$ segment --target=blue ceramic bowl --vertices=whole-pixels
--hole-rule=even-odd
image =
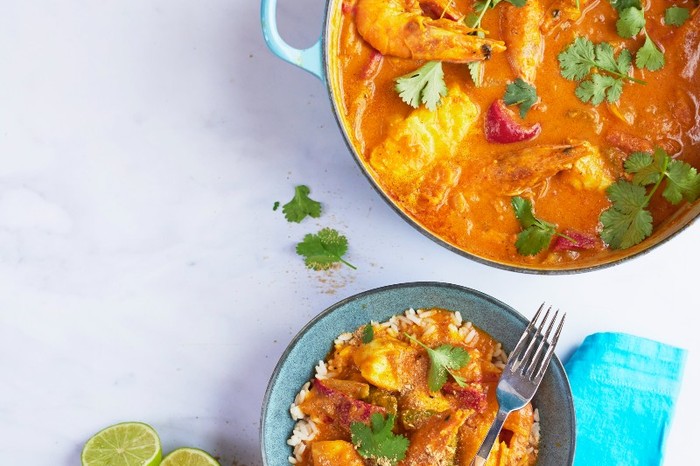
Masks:
[[[292,452],[286,441],[291,435],[294,423],[289,413],[289,408],[302,385],[313,377],[315,364],[327,356],[336,337],[343,332],[352,331],[371,320],[383,321],[410,308],[438,307],[460,312],[465,321],[470,321],[502,343],[508,353],[512,350],[527,324],[527,319],[505,304],[487,295],[471,289],[444,283],[425,282],[393,285],[365,292],[343,300],[321,313],[305,326],[289,345],[276,367],[269,383],[263,403],[261,422],[261,444],[263,464],[267,466],[289,466],[288,459]],[[559,359],[555,356],[533,402],[539,410],[541,434],[538,466],[566,466],[572,464],[575,446],[575,421],[572,397],[567,377]]]

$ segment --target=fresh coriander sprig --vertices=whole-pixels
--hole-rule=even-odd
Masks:
[[[314,218],[318,218],[321,214],[321,204],[309,197],[310,189],[304,185],[295,186],[295,194],[291,201],[284,205],[282,210],[286,219],[290,222],[299,223],[308,216]]]
[[[532,106],[539,100],[536,92],[536,88],[520,78],[518,78],[512,83],[508,84],[504,98],[505,105],[518,105],[520,109],[520,117],[524,118]]]
[[[387,415],[386,419],[379,413],[373,413],[370,419],[371,427],[361,422],[353,422],[350,427],[351,433],[351,440],[357,451],[364,458],[374,460],[378,465],[394,466],[400,461],[404,459],[410,442],[407,438],[402,435],[397,435],[392,432],[395,421],[395,415],[391,414]]]
[[[651,71],[656,71],[665,65],[665,59],[664,55],[651,38],[646,28],[646,20],[643,6],[640,0],[610,0],[611,5],[618,11],[619,17],[616,23],[616,28],[618,33],[621,37],[629,39],[635,36],[641,32],[645,33],[645,41],[642,47],[637,50],[635,60],[636,65],[640,70],[645,68]]]
[[[324,228],[316,234],[308,234],[304,237],[303,241],[297,244],[296,249],[297,254],[304,256],[306,266],[315,270],[325,270],[330,268],[336,263],[341,262],[351,268],[356,270],[356,267],[343,259],[343,255],[347,252],[348,244],[346,237],[340,234],[336,230],[329,228]]]
[[[647,83],[629,75],[632,59],[630,52],[624,48],[615,58],[614,50],[610,44],[605,42],[595,44],[585,37],[578,37],[570,45],[559,54],[560,71],[563,77],[570,80],[581,81],[575,92],[581,101],[598,105],[605,100],[612,103],[618,101],[621,95],[624,82],[629,81],[641,84]],[[599,71],[587,79],[594,69]]]
[[[645,28],[646,21],[643,8],[640,3],[637,7],[637,5],[627,7],[619,11],[619,17],[616,23],[616,28],[619,35],[624,38],[632,38]]]
[[[516,248],[521,255],[536,255],[550,245],[553,236],[560,236],[569,240],[575,244],[576,240],[566,235],[556,231],[556,225],[537,218],[534,214],[532,202],[519,196],[516,196],[511,199],[511,204],[514,210],[515,214],[523,229],[517,236],[516,243]]]
[[[418,69],[414,71],[396,79],[396,84],[395,88],[402,100],[414,108],[418,108],[421,103],[425,104],[426,108],[432,111],[436,109],[442,97],[447,94],[447,87],[444,80],[444,74],[441,61],[429,61]]]
[[[430,361],[430,367],[428,375],[428,383],[429,389],[433,392],[439,391],[446,382],[448,372],[461,388],[467,385],[464,378],[454,373],[453,370],[457,370],[463,367],[469,362],[470,356],[468,352],[462,348],[448,344],[444,344],[433,350],[415,338],[405,332],[404,335],[422,347],[427,351]]]
[[[648,208],[649,202],[664,180],[667,184],[661,195],[674,206],[684,200],[692,203],[700,197],[700,176],[695,168],[684,162],[672,159],[662,148],[656,148],[653,154],[635,151],[625,162],[624,167],[627,173],[633,175],[632,181],[620,180],[610,186],[606,192],[612,206],[601,213],[600,220],[602,226],[601,237],[612,249],[626,249],[639,243],[651,234],[653,227],[653,217]],[[653,185],[648,192],[646,186]]]

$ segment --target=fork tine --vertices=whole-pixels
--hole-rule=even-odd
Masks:
[[[538,362],[539,360],[540,354],[547,344],[548,344],[549,336],[551,333],[557,318],[559,310],[557,309],[549,324],[549,325],[540,342],[534,354],[529,360],[526,368],[524,368],[523,372],[528,378],[532,378],[535,371],[539,366]],[[544,328],[547,323],[545,319],[541,324],[540,329]]]
[[[534,316],[530,321],[527,326],[510,355],[508,361],[508,365],[510,366],[510,370],[513,371],[519,366],[521,358],[527,346],[529,336],[535,326],[535,324],[546,303],[542,303]]]
[[[547,310],[544,316],[540,325],[536,325],[535,319],[531,322],[535,331],[534,332],[529,340],[527,347],[517,360],[515,360],[512,369],[514,371],[523,365],[527,365],[531,359],[531,354],[537,342],[539,337],[541,336],[540,327],[544,326],[545,321],[546,322],[551,311],[551,305]],[[527,332],[529,337],[530,332]]]
[[[564,313],[560,321],[556,331],[552,339],[548,349],[535,375],[535,379],[533,380],[539,381],[543,376],[548,366],[553,354],[559,338],[566,317],[566,313]]]

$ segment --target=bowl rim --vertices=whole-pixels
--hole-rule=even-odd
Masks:
[[[331,21],[333,12],[331,6],[336,4],[342,0],[330,0],[326,3],[324,15],[323,30],[321,35],[322,65],[325,75],[324,83],[331,105],[333,115],[343,137],[345,143],[354,161],[373,189],[404,221],[429,239],[452,252],[481,264],[512,272],[539,275],[564,275],[585,273],[608,268],[644,255],[664,244],[692,225],[700,216],[700,209],[692,216],[687,212],[690,217],[678,225],[668,227],[676,230],[663,235],[660,224],[657,228],[655,241],[653,237],[646,238],[643,242],[649,242],[648,246],[642,247],[627,254],[596,264],[585,265],[568,268],[538,268],[534,266],[520,265],[520,266],[483,257],[460,248],[448,242],[410,216],[382,189],[378,182],[372,175],[368,167],[357,152],[340,117],[341,107],[336,101],[332,80],[332,68],[329,60],[330,50]],[[695,203],[690,205],[688,211],[700,206],[700,199]]]
[[[305,334],[320,321],[340,308],[351,302],[371,295],[394,290],[414,288],[440,288],[452,290],[476,296],[501,309],[509,314],[525,326],[529,321],[521,314],[510,306],[490,295],[472,288],[447,282],[429,281],[413,281],[382,286],[360,292],[345,298],[333,304],[315,316],[298,331],[280,356],[270,377],[263,398],[259,426],[260,448],[263,466],[268,466],[266,452],[265,421],[272,392],[281,371],[290,353]],[[571,439],[571,448],[567,461],[567,465],[573,465],[576,447],[576,419],[572,393],[568,376],[561,361],[555,352],[551,362],[561,376],[566,389],[564,399],[567,409],[572,415],[572,422],[569,427],[569,435]]]

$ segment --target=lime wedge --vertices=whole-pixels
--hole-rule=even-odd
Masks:
[[[157,466],[161,462],[162,452],[159,437],[153,428],[143,423],[133,422],[125,422],[108,427],[97,433],[86,442],[81,454],[82,466]]]
[[[160,464],[162,466],[220,466],[220,463],[217,461],[207,453],[201,450],[193,448],[179,448],[166,456]]]

